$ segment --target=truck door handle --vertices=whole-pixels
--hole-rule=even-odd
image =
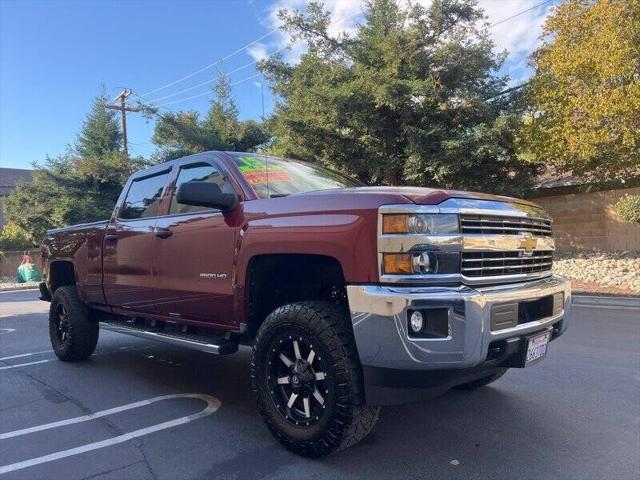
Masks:
[[[117,230],[114,228],[108,228],[105,235],[104,239],[107,241],[111,241],[118,240]]]
[[[172,231],[166,228],[157,228],[155,233],[156,237],[164,239],[169,237],[173,235]]]

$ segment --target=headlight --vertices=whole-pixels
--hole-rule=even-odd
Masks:
[[[426,234],[459,233],[458,215],[452,214],[388,214],[383,216],[383,234]]]
[[[423,251],[400,253],[383,253],[383,273],[396,275],[431,274],[437,273],[442,274],[455,273],[459,273],[459,254],[455,252]]]

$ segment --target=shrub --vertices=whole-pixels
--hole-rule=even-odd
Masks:
[[[9,222],[4,226],[0,232],[0,249],[7,251],[28,249],[33,248],[34,244],[30,239],[26,231],[16,224]]]
[[[618,201],[615,206],[616,213],[626,222],[633,223],[640,223],[640,195],[633,195],[627,194]]]

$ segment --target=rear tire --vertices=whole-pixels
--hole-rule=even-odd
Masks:
[[[495,374],[470,382],[459,385],[453,388],[460,390],[474,390],[481,387],[485,386],[494,382],[501,378],[508,370],[508,368],[500,368]]]
[[[373,428],[379,417],[379,407],[367,406],[364,402],[364,386],[361,368],[348,313],[345,309],[328,302],[300,302],[280,307],[269,315],[260,328],[254,343],[250,368],[253,388],[261,415],[274,437],[286,448],[299,455],[309,457],[320,457],[348,447],[362,440]]]
[[[49,315],[49,331],[51,344],[56,355],[61,361],[75,361],[87,359],[95,350],[99,334],[99,327],[98,322],[89,319],[87,309],[79,297],[75,286],[62,286],[56,289],[51,301]]]

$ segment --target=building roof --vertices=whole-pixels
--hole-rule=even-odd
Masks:
[[[17,183],[22,182],[30,183],[32,180],[32,170],[26,169],[0,168],[0,196],[7,196],[13,192]]]

